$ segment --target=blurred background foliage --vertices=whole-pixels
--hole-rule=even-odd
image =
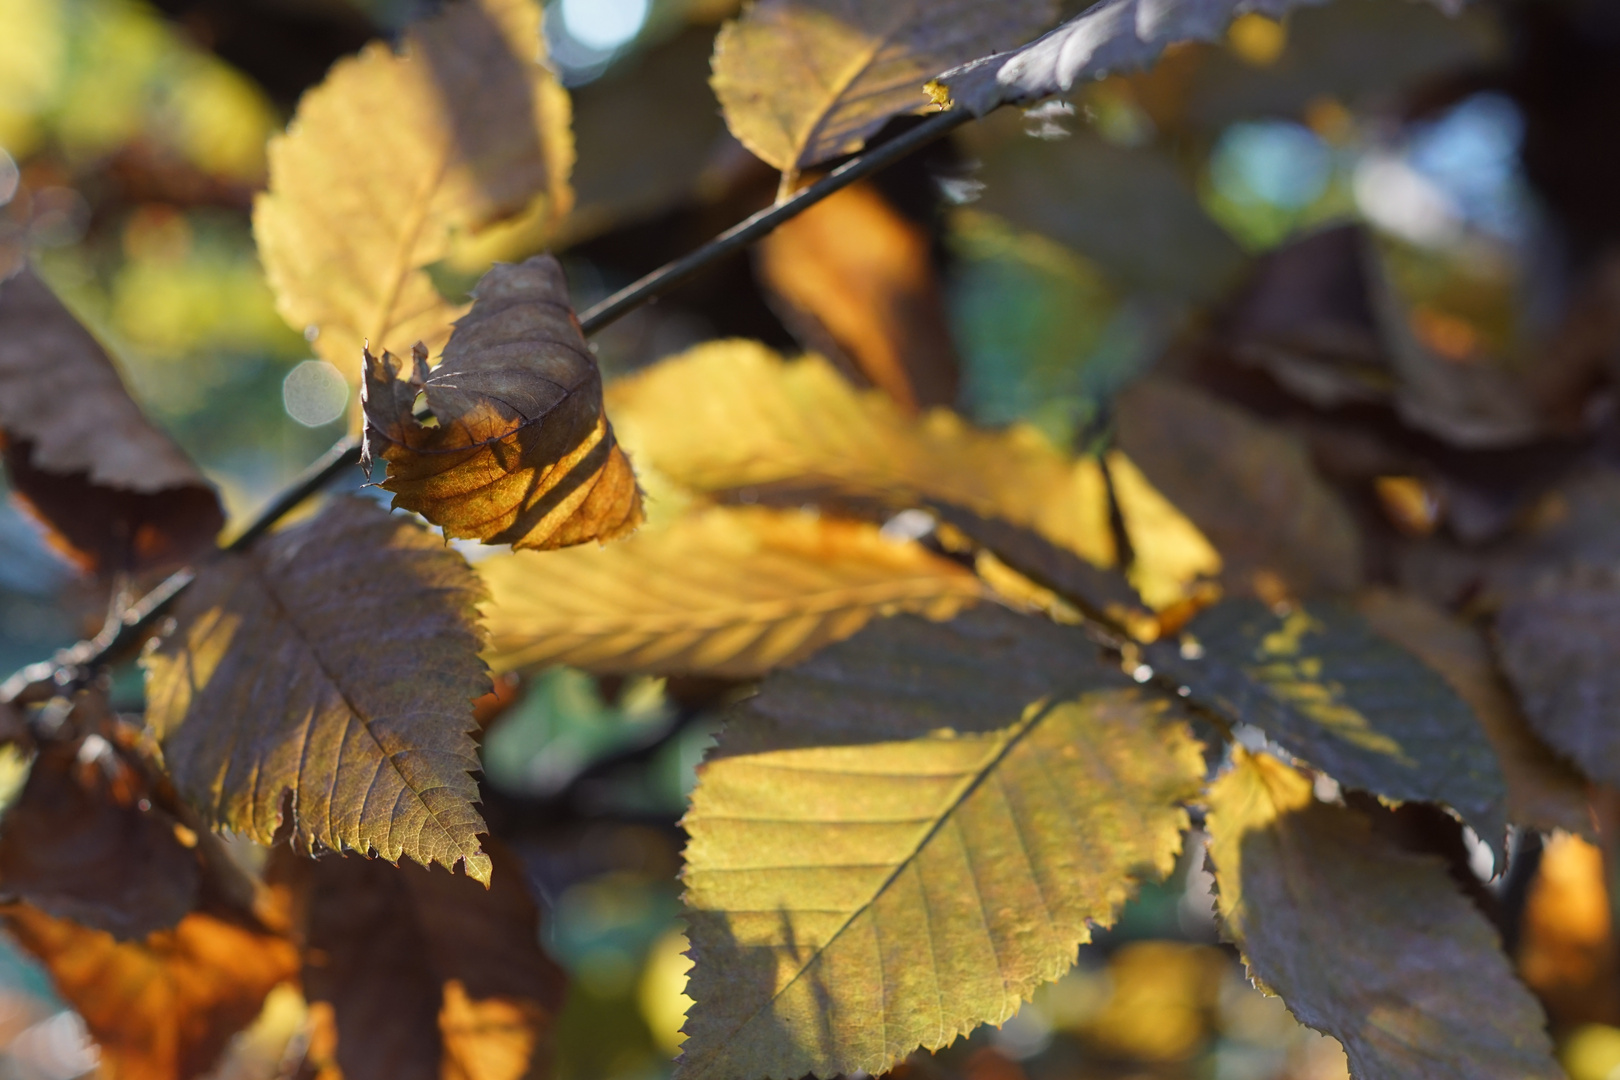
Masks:
[[[893,214],[920,236],[921,271],[939,284],[965,412],[989,426],[1026,419],[1060,446],[1106,446],[1111,395],[1194,328],[1209,325],[1257,263],[1315,228],[1357,223],[1378,312],[1447,364],[1521,366],[1557,326],[1616,227],[1604,167],[1578,177],[1564,143],[1587,140],[1589,113],[1620,108],[1615,78],[1592,76],[1578,90],[1594,101],[1572,110],[1557,51],[1574,49],[1590,70],[1620,70],[1620,31],[1579,3],[1482,3],[1455,20],[1408,0],[1345,0],[1277,22],[1245,15],[1221,45],[1176,47],[1150,72],[1093,82],[1065,103],[997,114],[881,175],[874,185]],[[333,60],[433,9],[423,0],[0,0],[0,263],[29,255],[120,360],[136,396],[219,483],[232,515],[246,514],[344,432],[350,386],[277,316],[254,251],[248,215],[265,173],[264,143]],[[678,815],[719,710],[740,688],[696,680],[608,680],[560,668],[502,686],[484,712],[489,821],[520,848],[547,913],[546,944],[576,977],[558,1034],[561,1077],[661,1078],[678,1043],[685,964],[678,920]],[[557,241],[582,308],[768,202],[777,178],[727,136],[706,81],[714,26],[738,6],[727,0],[551,0],[546,47],[575,102],[578,206]],[[1171,881],[1146,891],[1065,980],[1044,989],[1015,1019],[902,1071],[983,1080],[1112,1077],[1324,1080],[1345,1075],[1343,1054],[1249,985],[1231,950],[1216,943],[1201,849],[1194,843]],[[1525,977],[1547,1002],[1573,1078],[1620,1077],[1620,997],[1601,855],[1580,838],[1550,840],[1536,873],[1491,886],[1525,912],[1515,948]],[[864,329],[803,319],[797,283],[740,258],[625,319],[595,341],[610,378],[712,336],[747,335],[787,351],[813,346],[859,377],[868,348]],[[42,658],[98,625],[99,603],[12,502],[0,503],[0,670]],[[0,1076],[60,1080],[94,1071],[80,1025],[27,962],[0,952]],[[220,1076],[272,1076],[303,1013],[297,997],[278,994],[221,1067]],[[519,226],[470,246],[436,274],[447,295],[463,290],[492,259],[528,255],[538,241]],[[1309,384],[1328,397],[1372,392],[1352,372]]]

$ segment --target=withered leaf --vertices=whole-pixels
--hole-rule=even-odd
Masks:
[[[1034,42],[1018,49],[983,57],[939,75],[929,87],[937,98],[981,115],[1004,104],[1028,104],[1065,93],[1084,80],[1152,65],[1166,46],[1181,41],[1217,41],[1235,16],[1250,11],[1279,18],[1292,7],[1318,4],[1324,0],[1194,0],[1168,5],[1146,0],[1107,0],[1093,5]],[[1434,0],[1442,9],[1453,10],[1460,5],[1454,0]]]
[[[472,310],[458,321],[438,367],[429,373],[420,347],[407,374],[401,361],[386,351],[380,360],[367,353],[362,398],[365,420],[363,463],[370,470],[374,457],[387,462],[387,475],[380,485],[395,494],[393,505],[421,513],[451,536],[523,548],[555,548],[624,536],[642,521],[641,496],[634,473],[603,411],[601,375],[570,307],[562,268],[552,256],[538,256],[518,265],[498,264],[478,283]],[[421,423],[412,413],[420,395],[433,416],[430,424]]]
[[[464,560],[421,527],[356,498],[330,502],[317,517],[203,567],[175,609],[175,629],[146,658],[149,726],[159,740],[174,784],[208,824],[270,843],[282,824],[284,800],[290,800],[292,832],[298,844],[452,865],[463,860],[467,874],[487,882],[490,866],[476,839],[485,828],[478,814],[472,701],[489,689],[476,613],[483,591]]]
[[[199,885],[198,855],[178,836],[176,819],[153,803],[146,779],[124,753],[101,735],[91,734],[75,740],[42,744],[21,792],[0,821],[0,894],[27,902],[47,914],[112,934],[118,940],[136,939],[174,926],[195,906]]]
[[[1536,738],[1493,659],[1488,643],[1480,631],[1409,594],[1374,589],[1357,598],[1356,607],[1376,631],[1405,648],[1438,672],[1470,707],[1491,742],[1507,784],[1509,821],[1549,831],[1557,829],[1578,833],[1591,831],[1585,784],[1579,773]]]
[[[1515,977],[1492,926],[1456,888],[1440,860],[1404,852],[1374,832],[1366,819],[1350,809],[1313,801],[1311,780],[1267,755],[1251,756],[1238,748],[1234,768],[1211,787],[1208,825],[1220,915],[1226,932],[1242,949],[1252,975],[1284,1000],[1297,1018],[1343,1043],[1353,1077],[1449,1080],[1457,1077],[1554,1080],[1564,1074],[1553,1059],[1540,1007]]]
[[[1445,803],[1456,811],[1498,852],[1505,833],[1507,786],[1489,740],[1469,706],[1438,672],[1382,634],[1349,605],[1327,602],[1296,606],[1282,615],[1255,601],[1230,600],[1202,612],[1189,623],[1181,640],[1159,642],[1144,650],[1150,666],[1189,688],[1191,699],[1235,721],[1256,726],[1291,753],[1350,787],[1391,799]]]
[[[943,503],[1034,529],[1047,539],[1101,566],[1115,560],[1104,478],[1095,459],[1065,456],[1033,428],[1022,426],[995,432],[976,429],[956,414],[940,408],[909,418],[883,392],[854,390],[828,363],[815,355],[788,362],[755,342],[731,340],[704,344],[608,386],[607,405],[639,464],[699,493],[721,493],[750,488],[833,493],[898,509]]]
[[[1054,0],[1006,0],[990,5],[964,0],[894,0],[876,5],[848,0],[760,0],[723,27],[715,42],[712,84],[733,134],[753,153],[783,173],[794,173],[859,148],[892,117],[929,108],[923,84],[936,72],[980,54],[1021,43],[1051,23],[1057,12]]]
[[[149,421],[129,395],[108,353],[31,270],[26,268],[0,285],[0,438],[14,490],[51,529],[58,544],[83,567],[103,574],[168,568],[211,545],[225,519],[213,487],[173,441]]]
[[[950,336],[940,284],[933,266],[927,231],[905,218],[868,182],[844,189],[775,229],[760,243],[758,268],[765,283],[785,306],[785,317],[804,345],[832,356],[843,354],[868,380],[909,411],[928,406],[951,406],[957,398],[959,362]]]
[[[497,869],[488,888],[443,870],[340,857],[305,860],[278,855],[277,871],[293,882],[304,935],[304,989],[311,1003],[330,1006],[336,1039],[334,1059],[346,1080],[518,1080],[549,1075],[553,1022],[561,1005],[566,976],[539,946],[539,914],[526,888],[523,864],[498,844],[485,840]]]
[[[693,999],[677,1076],[729,1080],[884,1071],[919,1046],[936,1049],[979,1024],[1009,1019],[1035,987],[1066,972],[1094,925],[1109,925],[1140,874],[1163,875],[1172,867],[1187,818],[1181,802],[1197,794],[1204,769],[1202,750],[1175,709],[1103,665],[1095,650],[1068,652],[1037,696],[999,712],[974,715],[941,686],[984,661],[978,646],[1021,652],[1021,622],[1039,646],[1052,624],[988,612],[959,634],[906,616],[882,622],[810,660],[812,670],[774,675],[724,732],[703,768],[683,825],[690,835],[684,877],[693,966],[687,992]],[[972,689],[972,699],[1018,701],[1015,664]],[[846,662],[886,690],[881,704],[849,695]],[[918,634],[959,648],[929,653],[923,666],[892,661],[918,644]],[[777,717],[784,709],[805,721],[789,727]],[[955,729],[938,724],[942,714],[966,720]],[[848,711],[858,701],[864,723],[852,724]]]
[[[247,917],[212,907],[187,914],[174,929],[159,931],[139,941],[119,942],[111,935],[18,903],[0,908],[5,926],[18,943],[44,965],[61,997],[79,1013],[100,1050],[99,1074],[114,1080],[190,1080],[210,1070],[232,1036],[256,1018],[269,991],[297,975],[298,953],[292,942]]]
[[[1188,385],[1159,379],[1145,379],[1128,388],[1115,402],[1120,446],[1147,478],[1199,527],[1219,552],[1225,564],[1225,581],[1232,592],[1250,595],[1269,578],[1293,596],[1350,592],[1360,583],[1362,556],[1358,529],[1346,506],[1315,472],[1303,446],[1289,435]]]
[[[852,635],[875,616],[906,610],[947,619],[985,594],[973,572],[912,542],[886,540],[875,525],[791,511],[717,507],[700,510],[663,528],[648,529],[619,544],[543,554],[516,554],[484,560],[477,566],[493,598],[486,612],[492,666],[498,671],[563,663],[598,672],[698,673],[745,677],[800,660],[824,645]]]
[[[462,308],[441,298],[424,267],[450,256],[457,234],[480,231],[525,214],[543,221],[559,221],[573,202],[567,179],[574,159],[567,95],[544,64],[540,9],[534,0],[466,0],[407,31],[398,54],[381,41],[334,65],[324,82],[306,93],[287,132],[269,146],[270,189],[255,203],[254,234],[282,315],[297,329],[319,328],[315,346],[321,356],[357,377],[363,343],[404,354],[419,340],[437,352]]]

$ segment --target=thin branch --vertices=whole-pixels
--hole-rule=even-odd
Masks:
[[[958,109],[941,112],[901,135],[858,156],[785,201],[749,217],[692,252],[661,267],[584,312],[580,319],[583,333],[590,334],[665,293],[842,188],[881,169],[972,119],[970,112]],[[51,660],[26,666],[0,685],[0,703],[23,703],[42,700],[83,682],[89,674],[137,642],[196,576],[189,566],[171,575],[95,636],[60,652]],[[306,469],[291,485],[276,496],[245,529],[222,549],[228,552],[241,551],[276,525],[284,516],[360,460],[361,443],[347,436]]]

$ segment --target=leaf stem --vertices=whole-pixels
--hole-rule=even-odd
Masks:
[[[965,109],[954,109],[937,114],[899,136],[856,157],[783,202],[752,215],[694,251],[659,268],[584,312],[580,319],[583,332],[590,335],[643,304],[651,302],[715,262],[720,261],[830,195],[939,138],[974,117]],[[57,653],[52,660],[28,665],[0,684],[0,704],[35,702],[50,697],[82,683],[93,672],[139,640],[197,575],[189,566],[169,576],[95,636]],[[315,461],[269,503],[244,530],[222,548],[227,552],[241,552],[299,505],[360,460],[361,442],[347,436]]]

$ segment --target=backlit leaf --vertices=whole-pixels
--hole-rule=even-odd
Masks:
[[[730,725],[702,770],[684,825],[688,833],[685,901],[694,963],[687,992],[693,999],[678,1076],[733,1079],[884,1071],[916,1047],[941,1047],[981,1023],[1005,1021],[1039,984],[1065,973],[1094,924],[1109,925],[1139,874],[1162,875],[1172,867],[1187,816],[1179,803],[1196,794],[1204,769],[1201,748],[1172,708],[1101,664],[1081,633],[988,610],[959,630],[901,616],[821,653],[804,668],[773,675]],[[1078,648],[1061,652],[1038,696],[1024,699],[1018,685],[1025,663],[987,684],[963,679],[959,665],[983,671],[987,652],[1019,653],[1024,622],[1036,647],[1054,631],[1077,638]],[[917,645],[919,637],[957,648],[930,651],[923,667],[892,662]],[[846,667],[883,689],[878,701],[854,695]],[[947,692],[952,684],[970,688],[966,700]],[[996,712],[972,712],[971,704],[992,702]]]
[[[146,781],[118,748],[94,733],[78,740],[44,744],[36,756],[21,793],[0,822],[0,893],[28,903],[48,915],[73,920],[88,929],[106,930],[119,940],[142,938],[153,931],[170,929],[193,909],[199,888],[198,856],[177,837],[177,820],[152,802]]]
[[[1352,591],[1360,581],[1362,556],[1356,524],[1344,504],[1315,472],[1303,445],[1289,434],[1185,384],[1150,378],[1134,384],[1115,401],[1120,446],[1153,485],[1193,521],[1221,554],[1228,588],[1239,593],[1267,592],[1267,581],[1279,583],[1285,593],[1294,596]]]
[[[1036,41],[1018,49],[978,59],[941,74],[929,87],[937,98],[981,115],[1004,104],[1027,104],[1069,92],[1076,84],[1108,74],[1151,66],[1166,46],[1180,41],[1218,41],[1234,17],[1248,11],[1279,18],[1292,7],[1318,4],[1324,0],[1188,0],[1170,5],[1151,0],[1108,0],[1095,4]],[[1450,11],[1461,5],[1454,0],[1435,0],[1438,6]]]
[[[280,867],[294,884],[303,916],[305,993],[314,1006],[330,1008],[336,1036],[335,1061],[346,1080],[510,1080],[549,1075],[553,1022],[561,1003],[566,976],[539,946],[539,913],[526,888],[522,863],[493,842],[489,851],[498,866],[488,888],[443,870],[340,857],[283,860]]]
[[[1536,738],[1494,662],[1487,641],[1477,629],[1449,616],[1415,596],[1379,590],[1365,594],[1357,600],[1357,609],[1379,633],[1400,645],[1438,672],[1471,708],[1493,746],[1507,784],[1509,820],[1547,831],[1589,832],[1592,828],[1584,781],[1579,773]]]
[[[14,489],[53,531],[56,542],[85,567],[105,574],[175,565],[199,549],[210,546],[225,519],[213,487],[171,439],[149,421],[129,395],[107,352],[32,271],[26,268],[0,286],[0,441]]]
[[[147,658],[148,724],[162,744],[165,763],[179,791],[212,827],[229,829],[269,844],[282,823],[284,799],[290,799],[292,829],[297,844],[453,865],[460,859],[469,875],[487,881],[490,866],[476,839],[485,827],[476,810],[473,700],[489,689],[475,614],[483,590],[463,559],[422,528],[357,499],[333,501],[315,518],[202,568],[174,611],[176,627]]]
[[[635,477],[603,411],[601,374],[570,308],[562,268],[552,256],[538,256],[519,265],[498,264],[479,282],[471,311],[457,321],[439,367],[428,372],[424,349],[417,348],[408,375],[401,360],[385,352],[379,360],[366,351],[362,398],[365,421],[363,463],[369,471],[375,457],[387,461],[387,475],[380,486],[395,493],[393,506],[415,511],[444,528],[446,536],[528,548],[551,548],[624,536],[642,520],[641,498]],[[412,412],[420,396],[433,416],[430,424],[417,420]]]
[[[759,0],[723,28],[716,39],[712,83],[733,134],[757,156],[784,173],[793,173],[858,149],[893,116],[924,111],[930,104],[923,85],[936,72],[976,56],[1027,41],[1057,15],[1054,0],[1002,0],[991,5],[964,0],[893,0],[876,4],[842,0]]]
[[[291,942],[247,917],[223,910],[199,910],[187,915],[174,929],[156,932],[142,940],[120,943],[111,934],[53,916],[19,902],[0,908],[6,930],[46,968],[59,995],[82,1017],[100,1052],[98,1074],[111,1080],[191,1080],[210,1069],[232,1036],[256,1018],[271,988],[297,975],[297,951]]]
[[[942,294],[933,264],[928,232],[896,211],[871,184],[863,183],[846,188],[781,225],[760,242],[758,267],[764,281],[786,307],[785,319],[805,345],[833,356],[842,353],[871,382],[910,412],[921,406],[952,405],[957,398],[958,362],[946,319]]]
[[[664,528],[645,531],[619,544],[535,555],[517,554],[483,560],[477,567],[493,598],[485,614],[496,671],[563,663],[602,673],[658,672],[750,676],[802,659],[827,643],[850,636],[875,616],[905,610],[948,619],[985,593],[973,572],[912,542],[886,539],[872,524],[827,518],[798,511],[717,507],[698,511]]]
[[[1504,835],[1507,788],[1492,746],[1469,706],[1437,672],[1378,631],[1352,607],[1326,602],[1301,605],[1279,615],[1256,601],[1231,600],[1204,611],[1188,624],[1184,638],[1150,645],[1145,654],[1152,667],[1189,688],[1192,699],[1237,722],[1253,724],[1291,753],[1348,786],[1391,799],[1442,802],[1457,810],[1483,840],[1498,850]]]
[[[1252,975],[1285,1001],[1298,1019],[1342,1042],[1356,1079],[1447,1080],[1454,1078],[1559,1078],[1539,1006],[1514,976],[1493,927],[1457,889],[1440,860],[1403,852],[1374,833],[1366,819],[1350,809],[1313,801],[1311,780],[1267,755],[1250,756],[1238,748],[1234,768],[1211,787],[1208,823],[1220,914],[1225,930],[1243,951]]]
[[[457,232],[475,232],[526,213],[559,220],[573,201],[567,180],[573,159],[568,97],[543,62],[539,7],[533,0],[468,0],[407,31],[398,54],[381,41],[334,65],[324,82],[305,94],[287,133],[270,142],[270,190],[256,202],[254,226],[259,250],[283,315],[294,328],[317,327],[319,355],[358,377],[362,343],[405,355],[418,340],[437,353],[462,307],[443,300],[423,268],[449,255]]]
[[[1062,455],[1036,430],[1020,425],[997,433],[975,429],[955,414],[941,408],[910,419],[882,392],[855,390],[818,356],[787,362],[757,343],[733,340],[704,344],[608,387],[608,407],[637,462],[699,492],[716,493],[748,488],[824,489],[898,508],[944,503],[1026,527],[1101,566],[1114,562],[1104,480],[1095,460]]]

